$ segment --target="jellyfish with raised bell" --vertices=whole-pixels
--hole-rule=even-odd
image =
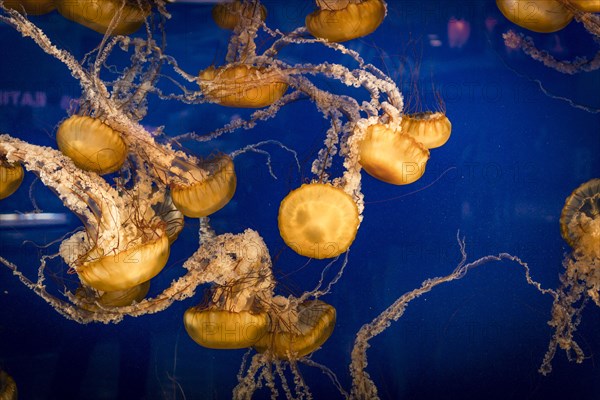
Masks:
[[[281,236],[286,244],[298,254],[312,258],[321,259],[335,257],[347,251],[355,239],[359,224],[359,213],[358,208],[353,198],[341,189],[330,184],[320,183],[305,184],[289,193],[283,200],[280,205],[278,217],[278,225]]]
[[[307,30],[315,37],[325,39],[331,42],[343,42],[365,36],[375,31],[384,20],[386,13],[386,3],[382,0],[316,0],[318,9],[307,16],[305,22]]]
[[[428,149],[438,148],[444,145],[450,138],[452,128],[452,124],[443,112],[434,112],[429,111],[410,114],[406,114],[402,116],[401,129],[402,133],[411,136],[418,142]]]

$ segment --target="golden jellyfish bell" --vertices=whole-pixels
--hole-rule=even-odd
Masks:
[[[5,400],[17,400],[18,396],[18,392],[16,384],[13,378],[4,371],[0,369],[0,399]]]
[[[105,255],[84,262],[75,269],[82,283],[95,289],[107,292],[112,292],[126,290],[149,280],[158,274],[165,266],[169,256],[169,240],[167,235],[163,234],[159,238],[124,251]]]
[[[600,257],[600,179],[593,179],[579,186],[566,200],[560,218],[561,233],[563,238],[573,247],[593,256]]]
[[[101,34],[106,34],[112,24],[111,35],[128,35],[137,31],[143,24],[146,18],[150,15],[151,9],[150,2],[133,0],[55,0],[56,7],[61,15],[66,18],[89,28]],[[118,16],[118,20],[113,24],[113,18]]]
[[[402,116],[402,133],[413,137],[418,142],[429,149],[434,149],[443,146],[448,140],[452,131],[452,125],[444,113],[427,111],[422,113],[406,114]]]
[[[299,359],[313,352],[322,346],[332,334],[336,321],[336,311],[334,307],[319,300],[312,300],[301,303],[298,307],[297,313],[292,316],[284,315],[274,329],[255,344],[256,350],[260,352],[270,351],[274,357],[282,360]]]
[[[237,1],[216,4],[212,10],[212,18],[218,26],[224,29],[232,30],[240,23],[240,14],[242,14],[248,18],[252,18],[252,17],[256,11],[257,3],[246,3],[242,4],[242,2],[238,0]],[[267,15],[266,8],[261,4],[257,10],[260,14],[260,19],[264,21]]]
[[[411,136],[399,132],[383,124],[376,124],[368,126],[364,137],[359,146],[360,157],[359,162],[366,172],[377,179],[394,185],[404,185],[412,183],[421,178],[425,171],[426,164],[429,158],[429,151]]]
[[[386,13],[386,8],[385,3],[381,0],[317,0],[319,9],[308,15],[305,22],[308,31],[314,36],[318,38],[326,39],[331,42],[342,42],[365,36],[375,31],[382,22]]]
[[[13,164],[0,160],[0,200],[5,198],[11,195],[18,189],[22,182],[24,177],[24,171],[22,166],[18,163],[13,163]]]
[[[599,13],[600,11],[600,0],[569,0],[570,5],[571,4],[578,9],[585,12],[595,13]]]
[[[97,297],[93,292],[84,286],[78,288],[75,294],[82,302],[81,307],[89,311],[95,312],[99,311],[103,308],[109,308],[122,307],[131,305],[135,302],[141,302],[146,296],[150,287],[150,281],[147,281],[128,289],[117,291],[103,292]]]
[[[195,166],[187,165],[188,171],[186,171],[191,178],[192,183],[188,185],[176,184],[171,184],[171,195],[174,204],[185,216],[195,218],[204,217],[214,213],[224,207],[233,197],[236,191],[237,181],[233,160],[227,155],[223,154],[210,159],[203,163],[202,167],[206,168],[206,173],[202,170]]]
[[[232,312],[224,310],[212,309],[201,309],[197,307],[192,307],[187,310],[184,315],[184,325],[188,334],[195,342],[204,347],[214,349],[238,349],[251,347],[260,339],[264,336],[268,328],[269,318],[267,313],[255,313],[248,311]]]
[[[280,234],[287,245],[298,254],[308,257],[319,259],[334,257],[348,250],[355,238],[359,224],[359,213],[358,208],[352,197],[341,189],[328,184],[312,183],[305,184],[289,193],[281,203],[278,216],[278,223]]]
[[[249,108],[260,108],[268,106],[281,98],[286,91],[288,87],[285,77],[279,70],[253,66],[244,64],[238,65],[228,65],[218,68],[210,67],[200,72],[198,81],[204,96],[212,102],[228,107]]]
[[[33,15],[41,15],[49,13],[55,9],[55,4],[54,0],[5,0],[3,5],[7,8],[16,10],[20,12],[24,11],[26,14]]]
[[[548,33],[559,31],[568,25],[573,18],[573,14],[563,6],[559,0],[496,0],[496,4],[504,16],[512,22],[522,27],[535,32]]]
[[[96,118],[85,116],[72,116],[61,123],[56,136],[58,147],[62,153],[72,159],[75,165],[82,169],[102,174],[112,173],[119,170],[127,157],[128,151],[127,146],[120,134]]]

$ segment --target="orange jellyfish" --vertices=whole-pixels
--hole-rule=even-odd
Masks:
[[[55,2],[58,12],[64,17],[89,28],[99,33],[104,34],[111,28],[110,33],[114,35],[128,35],[137,31],[142,25],[151,12],[151,7],[150,2],[133,0],[99,0],[95,1],[83,0],[55,0]]]
[[[56,138],[58,146],[62,153],[72,159],[76,166],[84,170],[104,174],[111,173],[119,170],[127,157],[128,149],[120,133],[114,130],[96,118],[75,115],[62,122],[58,129]]]
[[[18,189],[22,182],[24,177],[24,171],[22,166],[18,163],[9,163],[5,161],[0,160],[0,200],[6,198],[12,194]]]
[[[88,253],[83,261],[79,262],[76,271],[82,283],[95,289],[107,292],[112,292],[125,290],[141,284],[156,276],[165,267],[170,251],[168,235],[164,234],[155,239],[123,251],[106,254],[102,252],[98,254],[93,250]]]
[[[18,393],[16,384],[12,377],[2,370],[0,370],[0,399],[5,400],[17,400],[18,396]]]
[[[177,208],[173,202],[172,197],[168,194],[167,194],[164,201],[152,207],[157,216],[166,223],[166,232],[171,245],[178,237],[184,226],[184,215]]]
[[[373,124],[367,128],[364,138],[359,144],[360,164],[367,173],[376,178],[387,183],[398,185],[404,185],[412,183],[421,178],[425,171],[426,164],[430,154],[427,148],[409,135],[401,133],[384,124]]]
[[[261,353],[268,352],[277,359],[284,360],[295,360],[303,357],[313,352],[322,346],[330,337],[334,329],[336,321],[336,309],[328,304],[319,300],[309,300],[299,304],[277,295],[273,300],[273,307],[270,313],[270,326],[268,334],[264,335],[254,346]]]
[[[198,81],[201,89],[206,98],[215,103],[228,107],[251,108],[261,108],[270,105],[281,98],[288,88],[287,82],[284,75],[277,68],[266,68],[243,64],[237,65],[228,65],[218,68],[210,67],[200,72]]]
[[[212,10],[212,17],[216,24],[223,29],[233,30],[240,22],[240,15],[244,15],[247,18],[252,18],[255,12],[257,12],[257,3],[243,3],[238,0],[237,1],[216,4]],[[260,14],[260,18],[263,22],[267,16],[266,8],[262,5],[258,6],[258,11]]]
[[[560,0],[496,0],[496,4],[504,16],[512,22],[522,27],[535,32],[548,33],[559,31],[568,25],[574,17],[573,13],[564,7]]]
[[[131,305],[135,302],[139,302],[145,298],[150,288],[150,281],[147,281],[128,289],[118,291],[102,292],[98,292],[86,286],[80,286],[76,291],[75,296],[78,298],[80,306],[87,311],[96,312],[106,308],[111,308],[122,307]]]
[[[315,37],[325,39],[331,42],[342,42],[365,36],[375,31],[382,22],[386,14],[386,4],[381,0],[317,0],[317,4],[319,9],[308,15],[305,22],[308,31]]]
[[[4,5],[5,7],[19,11],[23,11],[24,10],[26,14],[33,15],[42,15],[50,12],[55,9],[55,4],[54,0],[5,0]]]
[[[402,118],[401,125],[403,134],[408,134],[428,149],[440,147],[444,145],[448,140],[450,136],[452,127],[451,123],[447,117],[443,112],[432,112],[429,111],[411,114],[405,114]]]
[[[228,155],[222,154],[207,160],[199,167],[183,162],[178,166],[183,172],[188,184],[178,183],[171,184],[171,194],[174,205],[186,216],[194,218],[205,217],[221,209],[232,199],[236,189],[237,181],[233,161]]]
[[[591,257],[600,258],[600,179],[594,179],[585,183],[576,189],[567,199],[563,208],[560,219],[561,231],[563,238],[577,251]]]
[[[278,223],[280,234],[286,244],[297,253],[304,256],[319,259],[334,257],[348,250],[355,238],[359,224],[359,213],[358,208],[352,197],[340,189],[329,184],[317,183],[305,184],[289,193],[281,203],[278,216]]]

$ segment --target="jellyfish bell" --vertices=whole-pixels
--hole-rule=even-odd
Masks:
[[[61,15],[66,18],[89,28],[99,33],[104,34],[111,28],[110,34],[114,35],[128,35],[137,31],[143,24],[145,20],[151,13],[151,2],[131,0],[55,0],[56,8]]]
[[[348,250],[355,238],[359,224],[359,210],[353,198],[341,189],[328,184],[318,183],[305,184],[289,193],[281,203],[278,216],[278,223],[280,234],[286,244],[297,253],[304,256],[319,259],[334,257]]]
[[[382,22],[386,14],[386,8],[385,3],[381,0],[317,0],[317,4],[319,9],[308,15],[305,22],[307,30],[315,37],[325,39],[331,42],[342,42],[365,36],[375,31]]]
[[[452,127],[451,123],[445,114],[441,112],[427,112],[408,114],[403,115],[401,125],[402,133],[409,135],[428,149],[431,149],[443,146],[448,140],[451,134]]]
[[[214,213],[222,208],[232,199],[236,190],[237,180],[233,160],[227,154],[222,154],[209,159],[202,163],[202,168],[186,163],[181,163],[181,168],[186,175],[187,180],[190,184],[176,183],[171,184],[171,195],[174,204],[185,216],[195,218],[204,217]]]
[[[90,288],[85,286],[81,286],[76,290],[75,295],[79,301],[78,305],[87,311],[96,312],[103,310],[101,309],[129,306],[136,302],[140,302],[145,298],[149,291],[150,285],[150,280],[125,290],[105,292],[99,292]]]
[[[225,310],[195,307],[187,309],[184,315],[184,325],[187,333],[195,342],[204,347],[214,349],[238,349],[251,347],[261,339],[266,333],[268,328],[269,320],[267,313],[263,312],[256,313],[251,311],[244,310],[236,312]]]
[[[128,149],[120,133],[114,130],[96,118],[74,115],[62,122],[57,132],[56,138],[59,150],[73,161],[77,167],[87,171],[92,171],[101,174],[108,174],[119,170],[127,157]]]
[[[512,22],[522,27],[535,32],[544,33],[550,33],[558,31],[564,28],[570,23],[574,16],[569,10],[564,7],[560,0],[496,0],[496,4],[504,16]]]
[[[55,4],[54,0],[5,0],[3,5],[7,8],[16,10],[20,12],[24,11],[27,15],[41,15],[49,13],[55,9]]]
[[[256,3],[249,3],[236,0],[237,1],[219,3],[214,6],[212,10],[212,18],[218,26],[224,29],[232,30],[240,23],[240,15],[243,15],[247,18],[252,18],[257,11],[261,20],[264,21],[267,15],[266,9],[263,5],[259,5]]]
[[[600,258],[600,179],[593,179],[578,187],[566,200],[560,218],[561,233],[563,237],[571,247],[593,257]]]
[[[600,0],[569,0],[569,3],[578,9],[585,12],[594,13],[599,13],[600,11]]]
[[[168,235],[164,232],[153,240],[148,241],[123,251],[115,251],[108,254],[98,254],[93,250],[87,254],[85,258],[75,269],[82,283],[95,289],[107,292],[124,291],[149,280],[158,274],[164,267],[169,257],[170,248]]]
[[[275,306],[272,312],[270,328],[268,334],[264,335],[254,346],[261,353],[268,352],[277,359],[284,360],[295,360],[303,357],[313,352],[322,346],[330,337],[334,329],[336,321],[336,311],[334,307],[320,300],[309,300],[296,305],[280,307]],[[273,299],[277,302],[281,297]]]
[[[167,192],[164,201],[152,206],[153,213],[159,217],[166,225],[165,229],[169,240],[169,244],[172,244],[178,237],[184,226],[184,214],[177,208],[173,202],[171,195]]]
[[[429,150],[411,136],[399,132],[385,124],[374,124],[367,127],[363,140],[359,143],[360,164],[368,174],[384,182],[396,185],[404,185],[412,183],[421,178],[425,171],[426,164],[429,158]]]
[[[5,400],[17,400],[18,396],[18,392],[16,384],[13,378],[4,371],[0,369],[0,399]]]
[[[24,176],[24,171],[22,166],[18,163],[11,163],[1,160],[0,161],[0,200],[6,198],[14,193],[20,186],[23,180]]]
[[[267,68],[244,64],[233,64],[216,68],[210,67],[200,72],[198,80],[199,85],[205,97],[212,102],[228,107],[249,108],[260,108],[268,106],[281,98],[288,88],[287,80],[281,71],[276,68]]]

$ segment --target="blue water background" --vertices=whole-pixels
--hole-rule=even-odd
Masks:
[[[566,197],[581,183],[600,176],[600,117],[543,94],[540,85],[555,95],[600,109],[600,72],[566,76],[505,48],[500,35],[513,26],[498,12],[493,1],[391,1],[385,23],[372,35],[346,45],[405,85],[405,96],[411,96],[409,69],[420,63],[419,97],[424,109],[439,107],[430,88],[433,83],[441,94],[454,129],[449,143],[432,151],[424,178],[409,186],[395,187],[363,175],[366,211],[343,278],[324,299],[337,308],[337,326],[329,341],[312,358],[334,370],[345,389],[350,389],[348,366],[356,332],[402,294],[419,286],[425,279],[450,273],[460,260],[456,231],[466,238],[469,260],[506,251],[529,262],[533,277],[545,287],[558,287],[562,260],[570,250],[559,234],[559,216]],[[568,362],[563,352],[557,353],[552,374],[544,378],[537,371],[553,332],[547,324],[552,300],[526,284],[522,268],[512,262],[496,262],[470,272],[464,279],[441,286],[410,304],[403,317],[370,343],[368,371],[378,386],[382,399],[600,399],[600,371],[596,355],[600,350],[600,309],[589,305],[575,338],[589,357],[580,365]],[[178,303],[159,314],[127,319],[117,325],[79,325],[60,316],[4,268],[0,268],[0,366],[16,379],[22,399],[182,399],[178,384],[188,399],[229,399],[244,351],[223,351],[201,348],[188,337],[181,322],[184,310],[202,301],[202,289],[194,298]],[[297,150],[302,165],[299,173],[290,154],[273,145],[264,147],[271,153],[276,180],[269,175],[265,155],[249,153],[236,159],[238,190],[232,202],[211,218],[218,233],[255,229],[264,237],[272,255],[280,295],[298,294],[315,286],[325,263],[300,258],[285,246],[277,231],[277,208],[284,195],[312,177],[309,168],[322,144],[328,123],[308,100],[302,100],[285,107],[276,118],[208,143],[182,143],[195,154],[206,155],[216,150],[228,152],[271,138]],[[54,145],[55,126],[66,116],[65,105],[81,93],[65,67],[8,27],[0,23],[0,92],[46,93],[46,106],[34,107],[9,100],[0,101],[0,131],[43,145]],[[208,5],[171,5],[172,20],[168,22],[168,51],[189,74],[223,61],[229,34],[213,25]],[[169,136],[188,132],[207,133],[250,111],[210,105],[191,106],[152,99],[145,126],[164,126]],[[50,243],[80,225],[74,216],[66,226],[0,229],[1,255],[17,263],[26,275],[34,279],[41,254],[55,253],[56,246],[45,249],[34,246]],[[102,37],[55,14],[32,18],[58,46],[68,49],[80,60]],[[574,23],[558,34],[534,35],[536,42],[562,58],[594,54],[596,46],[582,27]],[[44,212],[66,212],[51,193],[29,173],[17,194],[0,202],[0,213],[34,211],[29,192]],[[181,266],[197,247],[197,221],[188,220],[164,271],[152,281],[151,294],[157,294],[183,272]],[[267,2],[269,26],[288,31],[300,25],[312,7],[311,2]],[[350,58],[314,45],[285,48],[280,57],[291,63],[328,61],[355,67]],[[335,388],[318,369],[300,367],[316,399],[340,398]],[[460,49],[448,46],[448,23],[452,17],[466,19],[472,28],[468,41]],[[63,264],[50,263],[48,285],[56,293],[58,281],[75,285],[75,275],[67,275]],[[364,97],[364,93],[318,78],[320,87]],[[258,391],[257,398],[268,398],[267,390]]]

